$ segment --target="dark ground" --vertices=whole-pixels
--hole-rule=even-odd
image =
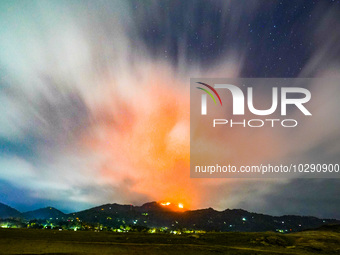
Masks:
[[[340,233],[327,229],[321,229],[317,231],[308,231],[290,234],[281,234],[269,232],[261,233],[242,233],[238,232],[228,233],[216,233],[176,235],[164,234],[127,233],[72,231],[43,230],[23,229],[0,229],[0,254],[146,254],[150,255],[155,254],[193,254],[197,255],[204,254],[340,254]]]

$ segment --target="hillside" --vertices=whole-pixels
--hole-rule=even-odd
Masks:
[[[32,211],[29,211],[21,214],[21,217],[27,219],[27,220],[36,219],[61,219],[67,219],[66,214],[65,214],[59,210],[52,207],[45,207],[47,208],[43,208]]]
[[[7,205],[0,203],[0,218],[4,219],[13,217],[17,217],[20,216],[20,212],[17,210]]]

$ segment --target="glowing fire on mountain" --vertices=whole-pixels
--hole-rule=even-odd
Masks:
[[[159,203],[163,206],[168,206],[172,203],[168,202],[163,202],[165,203]]]
[[[160,205],[167,208],[168,209],[174,211],[182,211],[184,210],[184,206],[183,203],[179,203],[163,202],[159,202]]]

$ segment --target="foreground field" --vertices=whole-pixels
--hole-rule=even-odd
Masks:
[[[198,235],[180,235],[158,234],[128,233],[96,232],[84,232],[45,230],[17,229],[0,229],[0,254],[146,254],[150,255],[155,254],[193,254],[197,255],[204,254],[340,254],[340,233],[329,231],[309,231],[284,235],[270,232],[262,233],[210,233]]]

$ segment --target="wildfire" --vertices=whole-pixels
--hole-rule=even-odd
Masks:
[[[164,202],[160,204],[163,206],[168,206],[172,203],[168,202]]]
[[[179,203],[163,202],[159,202],[160,205],[166,207],[170,210],[175,211],[183,211],[184,207],[183,203]]]

